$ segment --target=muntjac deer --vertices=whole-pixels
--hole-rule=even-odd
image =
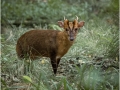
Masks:
[[[64,21],[58,21],[59,26],[65,29],[63,31],[53,30],[32,30],[27,32],[20,37],[17,42],[16,49],[17,54],[19,58],[31,58],[29,59],[34,60],[38,57],[44,56],[45,57],[49,57],[51,61],[52,67],[55,75],[57,71],[57,70],[61,57],[63,57],[67,52],[74,42],[75,39],[79,29],[80,28],[84,26],[84,21],[82,21],[78,22],[78,17],[72,22],[71,22],[68,20],[64,18]]]

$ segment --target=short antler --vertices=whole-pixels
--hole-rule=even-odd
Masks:
[[[76,20],[78,20],[78,16],[76,16]]]
[[[65,17],[64,15],[64,20],[66,20]]]

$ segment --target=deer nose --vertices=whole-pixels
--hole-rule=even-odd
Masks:
[[[74,39],[74,37],[70,37],[70,41],[73,41]]]
[[[74,36],[73,32],[70,32],[70,41],[73,41],[74,40]]]

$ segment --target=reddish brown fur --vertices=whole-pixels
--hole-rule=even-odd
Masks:
[[[67,20],[63,21],[65,22],[60,21],[59,24],[60,26],[64,28],[64,31],[52,30],[32,30],[27,32],[20,37],[17,42],[16,49],[17,54],[19,58],[29,58],[29,57],[33,60],[37,58],[38,57],[42,56],[49,57],[51,59],[51,63],[54,71],[54,74],[56,74],[58,65],[59,65],[59,62],[62,56],[64,56],[72,45],[74,41],[73,40],[75,39],[77,32],[77,31],[72,30],[70,34],[70,28],[74,28],[73,27],[78,29],[80,24],[76,21],[72,22],[70,22]],[[82,26],[80,26],[81,28],[84,25],[83,23],[85,22],[82,22]],[[66,28],[68,29],[66,32]],[[70,26],[67,25],[69,24]]]

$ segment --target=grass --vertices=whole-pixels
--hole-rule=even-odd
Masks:
[[[108,24],[107,23],[104,19],[102,20],[96,18],[95,20],[84,21],[86,22],[84,27],[81,30],[80,29],[75,42],[68,52],[62,59],[60,63],[60,65],[58,69],[58,75],[56,76],[53,75],[52,68],[50,64],[49,58],[42,58],[31,63],[31,72],[27,72],[26,76],[23,73],[23,66],[25,63],[21,60],[18,59],[16,54],[15,47],[17,39],[24,33],[28,30],[30,30],[31,29],[20,27],[22,26],[18,27],[9,28],[11,27],[6,28],[7,30],[6,34],[2,34],[1,41],[1,47],[2,51],[1,60],[2,61],[1,66],[2,66],[1,70],[2,74],[1,78],[2,82],[2,90],[11,90],[25,88],[25,90],[118,90],[119,86],[118,76],[119,70],[113,67],[107,67],[107,64],[116,63],[112,58],[106,57],[106,52],[109,45],[114,36],[112,32],[112,30],[116,29],[116,26],[112,26]],[[35,26],[35,28],[43,28],[47,29],[45,25],[45,27],[38,26]],[[59,28],[54,25],[50,27],[56,28],[54,27]]]

